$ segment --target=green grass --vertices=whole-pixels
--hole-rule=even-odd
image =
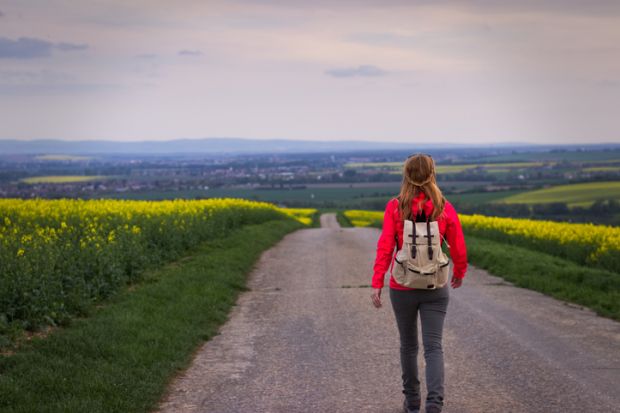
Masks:
[[[116,295],[104,306],[93,311],[89,317],[73,320],[69,327],[56,330],[44,339],[36,338],[23,344],[14,355],[0,355],[0,411],[7,413],[87,412],[91,413],[134,412],[151,412],[157,405],[172,377],[190,364],[192,354],[204,340],[211,338],[224,321],[239,292],[245,289],[246,276],[261,253],[276,243],[286,234],[304,226],[295,220],[276,220],[257,225],[249,225],[234,231],[224,238],[200,244],[185,258],[146,274],[143,283]]]
[[[73,175],[50,175],[48,176],[40,176],[24,178],[20,179],[20,183],[21,182],[29,184],[52,183],[66,183],[83,182],[104,180],[109,178],[108,176],[96,175],[91,176]]]
[[[500,200],[498,202],[531,204],[542,203],[561,202],[571,206],[588,206],[597,200],[615,199],[620,201],[620,181],[614,181],[610,182],[593,182],[554,186],[553,187],[520,193]]]
[[[600,315],[620,321],[620,274],[598,269],[581,266],[572,262],[543,253],[478,237],[467,235],[468,257],[471,263],[511,282],[518,286],[538,291],[558,299],[579,304],[590,308]]]
[[[350,220],[348,219],[344,213],[346,211],[340,210],[339,209],[336,213],[336,218],[340,226],[345,228],[352,227],[353,227]]]

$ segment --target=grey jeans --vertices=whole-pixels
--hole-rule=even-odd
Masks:
[[[418,345],[417,322],[419,310],[420,315],[424,356],[426,364],[426,377],[427,391],[426,406],[435,405],[441,409],[443,405],[444,395],[444,365],[442,343],[443,324],[449,301],[449,283],[443,287],[433,290],[398,290],[390,288],[390,298],[394,312],[400,337],[400,355],[402,371],[403,392],[410,406],[419,406],[421,402],[420,386],[417,363]]]

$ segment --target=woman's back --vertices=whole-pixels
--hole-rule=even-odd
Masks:
[[[390,268],[390,288],[403,289],[410,289],[397,283],[392,274],[394,257],[394,247],[398,250],[402,249],[404,221],[401,217],[398,196],[389,200],[385,208],[382,232],[377,244],[377,252],[373,269],[372,288],[383,288],[385,272]],[[460,279],[464,278],[467,267],[467,257],[465,241],[458,215],[450,202],[445,201],[442,213],[437,218],[440,233],[449,246],[450,254],[454,266],[453,276]],[[434,209],[433,200],[428,199],[422,191],[413,199],[410,208],[410,217],[416,216],[420,213],[427,217],[432,217]],[[422,208],[417,207],[421,204]]]

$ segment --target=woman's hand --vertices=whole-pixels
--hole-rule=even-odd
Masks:
[[[451,286],[454,288],[459,288],[462,284],[463,279],[461,278],[455,278],[453,274],[453,276],[451,280]]]
[[[373,291],[371,295],[373,305],[377,308],[379,308],[382,306],[381,299],[381,293],[382,289],[378,288],[372,288]]]

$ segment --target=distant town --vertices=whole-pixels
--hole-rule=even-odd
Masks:
[[[402,166],[409,153],[403,150],[381,151],[366,150],[354,152],[287,153],[273,154],[220,154],[216,156],[201,154],[0,154],[0,198],[43,198],[198,199],[221,197],[234,197],[272,202],[282,206],[381,210],[389,198],[397,195],[402,177]],[[541,148],[536,147],[502,148],[457,148],[428,150],[436,160],[438,180],[446,197],[464,212],[517,217],[538,217],[575,221],[618,222],[620,209],[620,147]]]

